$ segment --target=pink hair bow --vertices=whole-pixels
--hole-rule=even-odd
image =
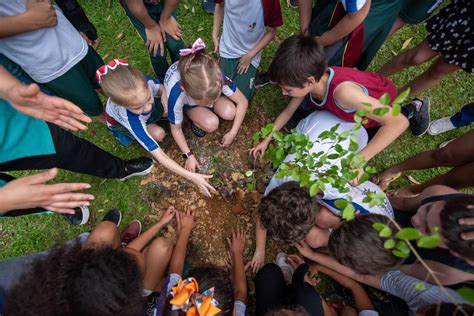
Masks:
[[[200,38],[198,38],[193,44],[191,48],[180,49],[179,52],[180,56],[186,56],[194,53],[205,48],[206,46],[202,39]]]

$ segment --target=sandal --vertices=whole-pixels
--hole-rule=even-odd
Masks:
[[[384,191],[386,191],[388,189],[389,185],[400,177],[402,173],[400,172],[390,178],[386,178],[382,179],[377,176],[379,175],[377,175],[372,178],[372,182],[378,185]]]
[[[192,122],[191,123],[191,129],[194,134],[198,137],[201,138],[207,135],[207,132],[203,130],[198,127]]]

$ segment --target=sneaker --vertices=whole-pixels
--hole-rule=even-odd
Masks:
[[[287,0],[287,3],[289,7],[293,8],[297,8],[298,6],[298,0]]]
[[[132,220],[122,232],[120,237],[122,246],[125,246],[140,235],[142,230],[142,225],[140,221],[138,220]]]
[[[202,0],[202,7],[204,11],[210,14],[214,14],[215,5],[215,1],[213,0]]]
[[[111,209],[104,217],[102,221],[109,221],[115,224],[116,224],[117,228],[120,225],[122,217],[122,214],[120,210],[116,209]]]
[[[442,142],[439,146],[440,149],[445,147],[450,143],[456,139],[454,138],[455,139],[451,139],[447,141]]]
[[[198,137],[201,138],[207,135],[207,132],[203,130],[198,127],[192,122],[191,123],[191,129],[194,134]]]
[[[421,136],[425,134],[429,127],[430,123],[430,102],[429,98],[425,97],[424,96],[423,100],[415,99],[409,104],[415,107],[415,110],[413,114],[409,119],[410,125],[410,130],[414,136]]]
[[[285,281],[287,285],[291,284],[294,271],[293,267],[287,262],[287,254],[282,252],[281,252],[277,254],[275,262],[280,268],[282,271]]]
[[[428,129],[428,134],[432,135],[436,135],[455,129],[456,127],[452,124],[451,117],[445,117],[440,119],[433,121],[430,125]]]
[[[122,181],[135,176],[141,176],[149,174],[152,171],[153,167],[153,159],[144,157],[143,157],[135,159],[129,160],[125,162],[125,167],[124,176],[118,179]]]
[[[271,83],[268,72],[265,72],[261,73],[257,73],[257,76],[255,77],[254,84],[255,88],[257,89],[267,85]]]
[[[70,224],[75,225],[83,225],[87,223],[89,218],[90,213],[89,210],[88,206],[80,206],[82,207],[74,208],[74,214],[63,214],[63,215]]]

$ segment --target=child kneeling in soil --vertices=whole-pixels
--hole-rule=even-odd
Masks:
[[[243,255],[246,235],[244,231],[239,229],[233,232],[231,241],[229,243],[231,258],[231,279],[224,269],[210,264],[201,265],[191,269],[184,278],[182,278],[188,241],[195,224],[195,220],[193,210],[186,213],[176,213],[177,225],[177,241],[171,257],[169,269],[169,274],[164,283],[159,297],[155,301],[152,311],[152,315],[174,315],[181,311],[189,315],[233,315],[242,316],[246,315],[247,288]]]
[[[182,152],[182,157],[186,159],[185,168],[193,172],[201,166],[189,148],[181,126],[184,118],[183,113],[187,115],[191,121],[191,127],[194,134],[199,137],[203,137],[208,133],[214,132],[219,127],[219,118],[233,122],[231,129],[222,137],[222,146],[229,146],[234,140],[244,119],[248,105],[248,101],[233,82],[223,74],[217,62],[209,55],[204,52],[205,43],[199,38],[191,47],[180,51],[181,59],[169,67],[164,80],[168,98],[168,119],[173,137]]]
[[[152,156],[156,160],[169,170],[193,182],[205,194],[210,196],[210,191],[216,191],[207,181],[213,176],[195,173],[184,169],[167,155],[160,147],[158,142],[163,140],[165,136],[164,130],[156,124],[166,113],[163,106],[167,105],[166,91],[163,85],[157,80],[147,77],[126,62],[122,59],[114,59],[106,65],[100,67],[96,73],[96,77],[104,93],[108,98],[105,109],[108,129],[123,143],[129,144],[134,137]]]

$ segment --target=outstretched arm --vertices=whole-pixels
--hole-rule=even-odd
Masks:
[[[246,112],[248,108],[248,101],[246,97],[242,93],[238,88],[229,98],[236,104],[236,112],[234,120],[231,129],[223,137],[222,142],[222,146],[228,146],[232,143],[236,136],[240,128],[245,117]]]
[[[228,240],[230,250],[232,258],[233,287],[234,289],[234,300],[239,301],[245,304],[247,300],[247,285],[246,280],[244,263],[243,254],[245,247],[246,232],[242,229],[237,229],[237,231],[233,230],[232,235],[232,240]]]
[[[175,274],[182,275],[185,258],[187,249],[187,245],[193,228],[195,227],[194,212],[192,211],[188,211],[184,213],[176,211],[177,229],[178,237],[170,262],[169,274]]]

